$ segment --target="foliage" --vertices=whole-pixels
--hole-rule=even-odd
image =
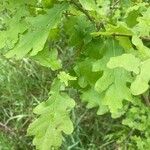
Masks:
[[[34,112],[39,115],[41,115],[38,119],[33,122],[29,127],[28,132],[29,135],[35,135],[34,144],[38,146],[36,147],[39,149],[48,150],[52,147],[57,147],[62,144],[61,143],[62,137],[61,133],[62,131],[67,134],[68,134],[72,133],[73,129],[73,125],[68,115],[69,110],[73,108],[75,104],[73,99],[72,99],[65,94],[60,92],[62,84],[58,81],[57,80],[53,82],[52,88],[50,94],[51,95],[47,101],[40,104],[34,109]]]
[[[69,134],[74,130],[71,123],[69,113],[75,107],[74,100],[69,95],[69,89],[73,89],[79,92],[82,101],[86,102],[88,108],[98,107],[97,115],[102,115],[107,113],[111,113],[112,118],[119,118],[123,119],[122,123],[135,131],[130,137],[130,144],[126,148],[133,149],[147,149],[147,143],[149,143],[150,136],[149,123],[145,120],[149,119],[149,108],[150,104],[149,100],[150,62],[150,8],[148,2],[141,1],[123,0],[124,1],[102,0],[89,1],[83,0],[59,0],[27,1],[2,0],[0,3],[0,13],[1,17],[0,28],[1,40],[0,48],[7,58],[13,57],[17,59],[28,57],[38,62],[44,66],[52,69],[57,74],[51,88],[48,100],[40,104],[36,107],[34,112],[40,116],[28,127],[28,135],[35,135],[33,143],[36,145],[36,148],[41,150],[57,148],[61,145],[63,138],[62,133]],[[126,129],[118,142],[122,141],[127,133]],[[120,144],[118,147],[123,148]]]

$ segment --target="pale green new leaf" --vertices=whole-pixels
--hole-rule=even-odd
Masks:
[[[107,66],[106,65],[109,60],[109,57],[103,57],[102,59],[98,60],[97,61],[93,63],[93,69],[91,69],[95,72],[100,71],[100,70],[104,72],[103,73],[102,77],[97,80],[95,84],[95,89],[100,93],[101,93],[106,90],[109,86],[110,85],[112,84],[114,79],[113,76],[113,72],[110,71],[112,70],[107,69]]]
[[[144,12],[143,11],[142,16],[138,17],[137,20],[138,24],[136,24],[136,25],[133,29],[137,34],[139,36],[149,36],[150,34],[150,20],[149,22],[150,18],[150,8],[146,8]]]
[[[97,6],[99,7],[98,11],[99,15],[104,16],[102,17],[106,17],[108,13],[110,10],[110,0],[97,0]]]
[[[132,42],[136,47],[138,50],[140,58],[141,57],[144,59],[150,58],[150,48],[146,47],[143,43],[141,39],[137,36],[133,36],[132,38]]]
[[[108,106],[109,109],[112,114],[113,115],[117,114],[123,107],[123,100],[132,101],[132,96],[129,87],[127,87],[127,83],[132,81],[132,79],[129,73],[125,70],[121,68],[111,69],[108,68],[107,65],[108,62],[111,57],[118,56],[121,52],[122,51],[120,47],[119,46],[118,47],[116,41],[115,43],[112,41],[106,41],[108,42],[107,44],[106,51],[107,51],[104,57],[93,64],[93,71],[103,71],[103,73],[101,77],[99,78],[95,84],[95,90],[100,94],[104,93],[102,104]]]
[[[34,138],[33,143],[36,147],[37,149],[42,150],[49,150],[53,148],[57,148],[61,145],[63,137],[62,134],[63,131],[66,134],[71,134],[73,130],[73,125],[70,119],[69,114],[70,110],[75,106],[75,104],[74,100],[70,98],[67,94],[60,92],[61,86],[60,82],[56,80],[54,81],[51,91],[50,95],[51,94],[47,101],[41,103],[34,109],[34,113],[38,114],[40,116],[32,123],[31,123],[28,129],[28,135],[34,135]]]
[[[68,86],[68,82],[72,80],[76,80],[76,77],[74,77],[63,71],[58,74],[58,78],[60,81],[61,82],[65,84],[67,86]]]
[[[114,71],[114,81],[107,90],[105,94],[104,100],[104,104],[108,106],[110,110],[110,112],[115,114],[120,109],[122,109],[123,105],[123,100],[133,101],[132,100],[132,98],[130,90],[127,86],[127,82],[129,82],[130,78],[129,78],[127,73],[125,71],[117,70],[118,71]]]
[[[97,19],[99,18],[108,19],[106,16],[110,10],[110,0],[102,0],[98,1],[90,0],[79,0],[80,3],[84,9],[89,11],[96,12],[97,14]]]
[[[135,80],[131,85],[131,90],[133,95],[139,95],[145,92],[146,92],[146,89],[147,91],[149,87],[150,75],[150,59],[147,59],[147,60],[141,63],[140,68],[140,74],[138,75],[137,76]]]
[[[121,67],[127,70],[128,71],[132,71],[137,74],[139,73],[140,59],[135,57],[134,55],[130,54],[123,54],[123,55],[115,57],[111,57],[108,63],[107,62],[107,67],[111,69],[118,68],[116,67]]]
[[[131,91],[133,95],[139,95],[145,92],[149,87],[150,74],[149,69],[150,71],[150,59],[145,60],[147,61],[142,62],[137,58],[134,55],[130,54],[123,54],[123,55],[116,57],[114,57],[110,58],[110,60],[107,64],[108,67],[112,69],[116,68],[121,67],[131,72],[132,71],[136,74],[137,74],[136,78],[134,82],[132,82],[131,87]],[[110,77],[109,78],[110,80]]]
[[[116,114],[123,106],[122,102],[125,100],[132,101],[132,98],[130,90],[127,86],[126,84],[131,81],[131,79],[129,75],[126,71],[119,69],[115,69],[113,70],[106,70],[101,78],[96,82],[95,86],[95,90],[99,92],[101,94],[103,91],[105,94],[103,100],[103,105],[107,105],[109,109],[112,114]]]
[[[98,8],[97,7],[94,0],[87,0],[89,1],[85,0],[79,0],[79,1],[83,7],[85,9],[90,11],[94,11]]]

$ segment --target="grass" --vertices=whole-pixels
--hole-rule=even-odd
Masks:
[[[0,59],[1,66],[0,67],[0,130],[0,150],[31,150],[35,149],[32,143],[32,138],[26,136],[26,130],[29,124],[32,120],[34,118],[34,114],[32,112],[33,108],[41,101],[47,99],[48,94],[50,87],[51,82],[54,77],[54,75],[49,69],[42,67],[28,59],[24,59],[21,61],[7,60],[1,56]],[[73,119],[75,129],[72,135],[68,136],[63,140],[63,144],[61,148],[63,150],[111,150],[118,149],[116,143],[118,136],[112,134],[118,129],[118,134],[125,130],[124,126],[121,125],[121,121],[111,119],[110,115],[100,116],[95,115],[97,110],[86,110],[85,105],[80,103],[80,100],[76,100],[78,104],[72,113],[72,121]]]
[[[3,134],[7,132],[7,137],[12,137],[14,140],[13,145],[15,150],[16,149],[31,149],[31,139],[29,139],[26,135],[26,130],[29,123],[30,123],[34,116],[32,112],[32,109],[41,101],[47,98],[47,93],[48,93],[51,82],[51,72],[47,69],[39,66],[27,59],[18,62],[11,60],[9,61],[1,57],[0,61],[1,65],[0,70],[0,113],[1,126],[0,127]]]

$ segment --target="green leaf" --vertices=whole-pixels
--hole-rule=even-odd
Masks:
[[[3,20],[2,26],[0,21],[1,28],[0,29],[0,49],[7,47],[8,48],[13,48],[16,43],[17,43],[19,35],[20,34],[24,33],[27,29],[27,24],[23,18],[29,15],[29,13],[26,9],[25,7],[25,3],[20,1],[16,3],[15,4],[14,0],[10,0],[8,4],[7,1],[4,0],[2,4],[0,3],[1,8],[2,6],[2,10],[0,10],[0,15],[2,22]],[[19,8],[21,9],[18,9]]]
[[[40,63],[42,65],[46,67],[49,67],[53,70],[57,70],[61,68],[62,67],[61,62],[61,60],[56,57],[58,57],[58,53],[56,49],[53,49],[49,50],[49,49],[45,47],[45,48],[36,55],[32,57],[34,59]]]
[[[150,59],[147,59],[147,60],[141,63],[140,68],[140,74],[138,75],[137,76],[135,80],[131,85],[131,90],[133,95],[139,95],[147,91],[149,87],[150,75],[150,70],[149,72],[150,68]]]
[[[103,101],[103,105],[109,106],[108,107],[109,109],[112,114],[113,115],[117,114],[123,107],[123,103],[121,103],[125,100],[130,101],[132,101],[132,96],[129,87],[127,87],[127,83],[133,81],[130,79],[132,79],[129,73],[126,71],[120,68],[112,69],[107,68],[107,63],[108,63],[110,58],[115,55],[116,56],[120,54],[122,50],[120,48],[115,41],[109,41],[108,39],[108,41],[106,49],[105,57],[104,57],[96,62],[94,63],[93,68],[94,66],[93,71],[103,71],[103,73],[101,77],[99,78],[95,84],[95,90],[100,94],[104,93]]]
[[[93,61],[92,59],[86,59],[86,60],[79,62],[78,62],[74,68],[74,70],[76,73],[78,77],[78,83],[80,86],[80,87],[84,88],[88,85],[94,85],[100,74],[98,71],[98,73],[96,72],[93,73],[92,71],[92,67]]]
[[[87,104],[87,108],[90,109],[96,107],[98,107],[97,115],[101,115],[107,112],[108,110],[107,106],[102,104],[104,95],[102,94],[100,94],[97,92],[92,88],[84,92],[83,93],[81,96],[81,98],[82,102],[86,102]]]
[[[92,40],[92,38],[90,34],[93,30],[94,32],[94,26],[89,20],[88,21],[86,17],[82,15],[77,15],[79,16],[74,16],[69,18],[66,20],[64,25],[65,31],[69,38],[68,41],[70,46],[79,46],[84,44],[82,43],[87,43]]]
[[[121,67],[127,70],[128,71],[132,71],[136,74],[137,74],[136,78],[134,82],[132,82],[131,87],[131,91],[133,95],[139,95],[145,92],[149,87],[150,74],[148,70],[150,69],[150,59],[148,59],[143,62],[139,61],[141,60],[137,58],[133,55],[131,54],[123,54],[123,55],[116,57],[114,57],[110,58],[110,60],[107,64],[108,67],[112,69],[116,68]],[[109,79],[110,81],[110,76]]]
[[[97,18],[103,18],[107,19],[107,17],[106,17],[108,13],[110,10],[110,0],[102,0],[98,1],[90,0],[86,1],[88,0],[79,0],[80,3],[84,9],[89,11],[96,12],[97,14]]]
[[[37,53],[43,49],[49,35],[49,33],[51,29],[55,28],[60,21],[62,12],[67,8],[67,5],[65,4],[59,4],[48,10],[46,14],[44,15],[38,15],[37,17],[33,17],[27,18],[27,21],[30,25],[27,33],[23,34],[20,38],[19,41],[14,48],[7,53],[6,56],[8,58],[15,56],[18,59],[22,58],[28,54],[31,56],[35,56]],[[22,50],[23,48],[23,52]]]
[[[75,104],[74,100],[70,98],[67,94],[64,93],[59,91],[61,88],[61,84],[56,79],[52,86],[52,88],[50,94],[51,94],[47,101],[41,103],[34,109],[34,113],[38,114],[40,116],[32,123],[31,123],[28,129],[28,135],[34,135],[34,137],[33,144],[37,146],[35,147],[40,150],[49,150],[53,148],[57,148],[61,145],[63,137],[62,134],[63,131],[66,134],[71,134],[73,131],[73,125],[70,119],[69,114],[70,110],[75,106]]]
[[[86,57],[94,58],[97,59],[101,57],[101,54],[103,50],[102,48],[103,46],[103,41],[100,39],[94,39],[92,40],[82,48],[84,49],[83,53],[87,56]]]
[[[150,20],[149,22],[150,18],[150,8],[145,8],[146,11],[142,12],[142,16],[139,16],[137,19],[138,24],[132,29],[137,33],[138,36],[149,36],[150,34]]]
[[[139,52],[139,56],[140,56],[144,59],[150,58],[150,48],[146,47],[143,43],[141,39],[137,36],[133,36],[132,39],[132,43],[135,45]]]
[[[105,92],[105,95],[103,99],[103,105],[107,105],[109,109],[112,114],[116,114],[119,110],[120,109],[122,109],[123,105],[123,103],[122,105],[123,100],[132,101],[132,98],[130,90],[127,86],[126,84],[131,80],[129,75],[125,71],[118,69],[120,70],[115,70],[111,71],[107,70],[103,76],[96,82],[95,86],[95,90],[99,92],[100,93]],[[109,76],[105,76],[105,74],[109,74]]]
[[[88,0],[79,0],[79,1],[83,7],[85,9],[91,11],[95,11],[95,10],[97,7],[95,3],[96,2],[92,0],[86,1]]]
[[[107,67],[111,69],[118,68],[116,67],[121,67],[127,70],[128,71],[132,71],[136,74],[137,74],[139,73],[140,59],[136,58],[134,55],[130,54],[123,54],[123,55],[115,57],[111,57],[108,63],[107,62]]]
[[[46,7],[48,7],[48,8],[53,6],[56,0],[42,0],[42,4]]]
[[[133,27],[138,23],[137,19],[140,14],[145,7],[146,3],[140,3],[136,5],[135,5],[131,7],[130,7],[126,10],[125,19],[126,22],[129,27]]]
[[[129,78],[125,72],[120,70],[117,72],[116,70],[114,73],[114,78],[115,76],[114,82],[110,86],[107,91],[105,95],[105,98],[104,99],[106,106],[107,104],[110,110],[110,112],[115,113],[124,106],[123,105],[122,103],[124,99],[125,100],[132,101],[132,98],[131,93],[129,89],[126,85],[129,80]]]
[[[74,77],[63,71],[58,74],[58,79],[60,79],[60,82],[66,84],[64,85],[68,86],[68,82],[72,80],[76,80],[76,77]]]

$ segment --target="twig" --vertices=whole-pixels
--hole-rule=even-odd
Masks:
[[[113,36],[119,36],[132,37],[132,35],[128,34],[116,33],[110,34]],[[150,37],[146,36],[140,36],[140,40],[141,39],[145,41],[150,41]]]
[[[146,36],[141,36],[140,38],[144,41],[150,41],[150,37]]]
[[[103,144],[98,148],[101,149],[102,149],[107,146],[115,142],[113,139],[112,141],[107,141],[109,142]]]
[[[0,130],[4,132],[9,133],[14,136],[16,136],[16,135],[13,130],[4,124],[0,122]]]
[[[132,38],[132,35],[130,34],[117,33],[113,33],[109,35],[106,35],[107,36],[119,36]],[[139,38],[144,41],[150,41],[150,37],[146,36],[140,36]],[[100,35],[96,35],[99,36],[102,34],[98,34]],[[95,34],[93,33],[92,33],[93,35]],[[101,35],[103,36],[105,36],[105,35]],[[98,32],[97,31],[97,33],[98,33]]]
[[[86,10],[82,8],[82,6],[80,4],[73,0],[70,0],[69,2],[76,6],[81,12],[85,14],[88,19],[93,23],[95,23],[94,18],[90,16]]]
[[[121,1],[119,0],[118,0],[114,2],[112,6],[110,6],[110,10],[111,8],[112,10],[116,8],[116,5]]]
[[[146,105],[149,107],[150,107],[150,103],[149,96],[147,95],[142,95],[142,99],[144,100]]]

